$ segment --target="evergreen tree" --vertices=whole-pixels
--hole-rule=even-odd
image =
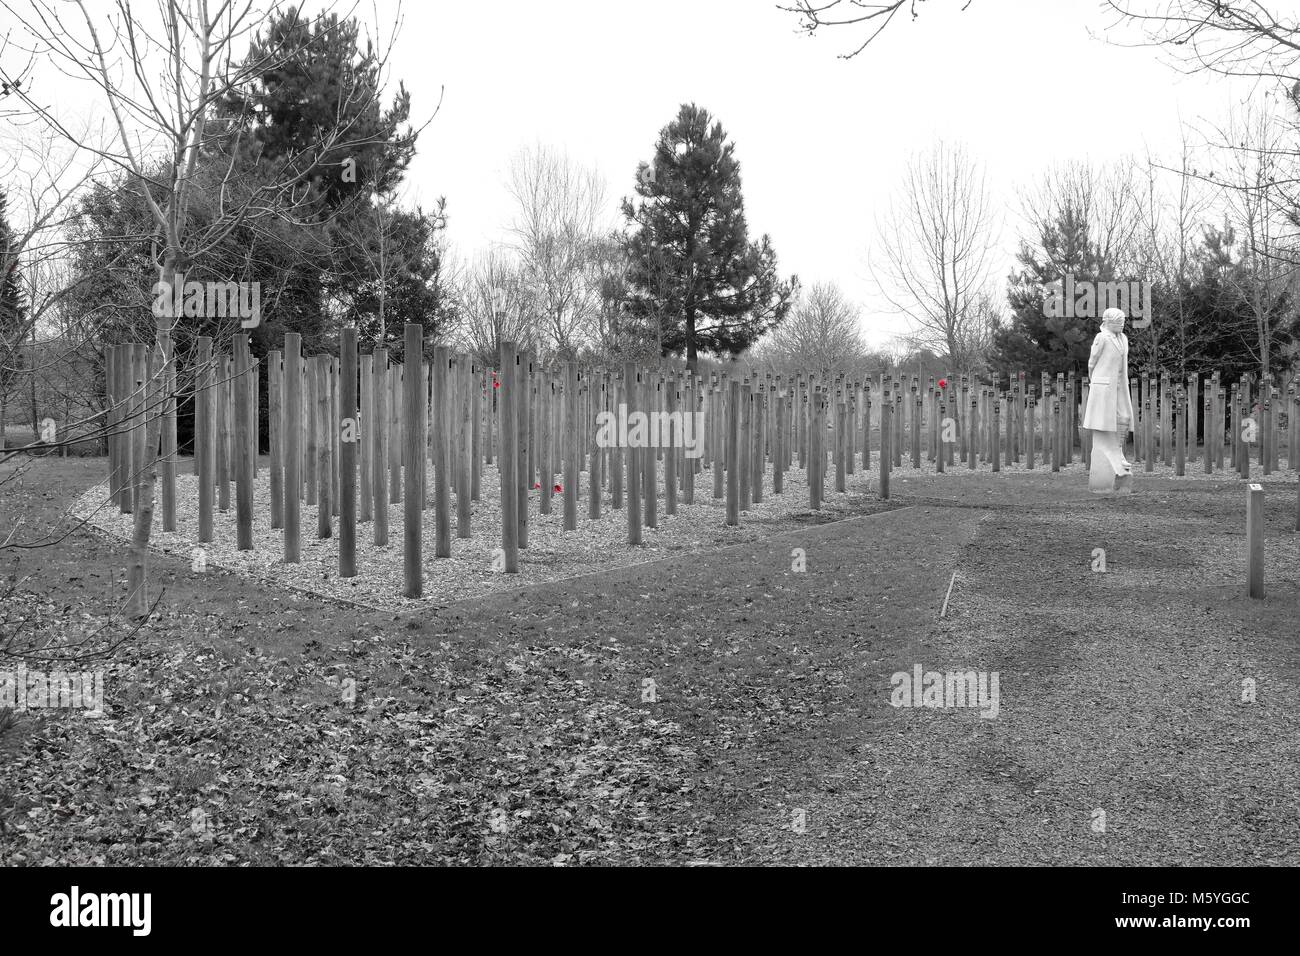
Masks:
[[[1050,317],[1044,307],[1046,287],[1069,274],[1080,280],[1111,279],[1090,237],[1087,218],[1076,204],[1065,202],[1056,218],[1038,237],[1043,254],[1041,259],[1027,242],[1022,242],[1017,258],[1022,268],[1009,277],[1008,301],[1012,311],[1011,322],[997,332],[994,339],[995,363],[1004,371],[1024,370],[1034,377],[1043,372],[1074,371],[1085,374],[1092,341],[1098,329],[1097,320],[1081,317]]]
[[[356,19],[341,20],[335,13],[308,22],[296,8],[289,8],[253,41],[248,59],[255,62],[267,57],[273,66],[257,75],[247,89],[226,99],[223,119],[256,161],[305,171],[324,210],[335,212],[351,199],[367,198],[371,191],[386,195],[398,185],[414,153],[417,133],[409,127],[410,95],[401,83],[393,105],[385,110],[381,104],[381,64],[370,40],[360,48],[360,26]],[[328,150],[319,150],[323,130],[337,133]]]
[[[783,283],[777,276],[776,257],[766,234],[755,243],[748,240],[738,161],[722,127],[703,108],[684,103],[676,119],[661,130],[652,162],[639,165],[636,192],[639,201],[624,199],[623,214],[634,231],[625,239],[629,262],[629,312],[635,317],[652,320],[660,327],[662,354],[685,352],[688,366],[694,370],[700,352],[737,355],[779,324],[790,308],[797,286],[796,276]]]

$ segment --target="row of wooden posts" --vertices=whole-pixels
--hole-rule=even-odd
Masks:
[[[908,448],[913,468],[925,458],[939,470],[1013,462],[1059,468],[1091,452],[1077,425],[1089,385],[1062,375],[1029,388],[1022,373],[998,390],[966,376],[927,384],[888,372],[866,382],[838,376],[696,375],[628,363],[620,368],[544,367],[512,343],[502,343],[495,371],[438,345],[430,362],[391,364],[385,348],[359,355],[356,329],[340,332],[339,355],[302,356],[301,337],[292,333],[265,359],[270,453],[270,527],[283,530],[284,561],[301,561],[301,504],[317,506],[317,538],[338,536],[339,575],[355,576],[358,523],[369,522],[373,545],[389,545],[389,505],[403,504],[404,594],[418,598],[423,590],[423,511],[433,506],[434,558],[451,557],[451,536],[471,537],[471,502],[479,500],[482,470],[496,462],[501,488],[501,570],[518,572],[520,550],[527,548],[531,493],[543,515],[561,495],[565,530],[577,528],[581,473],[586,473],[587,517],[600,518],[605,489],[612,508],[626,512],[628,542],[640,544],[643,527],[657,527],[660,500],[666,515],[695,500],[697,476],[711,467],[712,498],[726,500],[725,522],[732,526],[768,493],[783,493],[787,469],[805,470],[810,508],[821,508],[829,475],[839,493],[857,466],[870,471],[874,430],[880,495],[888,498],[890,476]],[[1231,421],[1227,445],[1221,428],[1205,428],[1204,467],[1248,471],[1251,447],[1241,426],[1260,402],[1257,449],[1266,474],[1278,466],[1282,408],[1290,409],[1285,438],[1289,452],[1300,444],[1300,401],[1292,381],[1281,387],[1244,380],[1225,389],[1215,375],[1174,386],[1167,375],[1134,379],[1135,451],[1149,472],[1161,456],[1181,473],[1203,423]],[[228,511],[234,493],[238,549],[252,549],[260,376],[246,335],[236,335],[229,355],[215,354],[211,339],[198,339],[194,370],[195,471],[198,477],[198,541],[213,541],[213,510]],[[124,512],[132,510],[146,453],[144,416],[167,397],[165,384],[153,379],[160,360],[143,345],[120,345],[108,349],[110,495]],[[621,404],[628,414],[662,412],[669,423],[657,447],[601,447],[596,422],[599,411],[617,413]],[[406,325],[403,355],[425,355],[422,325]],[[162,478],[174,473],[174,449],[161,448]],[[174,504],[169,515],[164,491],[163,530],[175,528]],[[685,446],[697,442],[700,457],[687,457]]]

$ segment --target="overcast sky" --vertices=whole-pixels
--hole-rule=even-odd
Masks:
[[[393,76],[405,79],[417,111],[427,112],[444,86],[443,108],[421,139],[407,194],[412,199],[448,198],[450,240],[464,257],[501,236],[511,208],[503,186],[507,157],[522,145],[535,142],[557,145],[606,176],[612,201],[630,193],[637,162],[649,158],[656,135],[686,100],[704,106],[723,124],[737,146],[751,231],[770,233],[781,267],[806,283],[832,279],[869,306],[864,325],[874,342],[903,326],[883,313],[865,265],[877,219],[911,154],[940,138],[962,142],[985,163],[1007,221],[999,274],[1009,266],[1017,222],[1010,217],[1016,190],[1052,163],[1078,157],[1102,161],[1128,153],[1174,153],[1183,123],[1222,116],[1231,96],[1223,81],[1179,75],[1154,50],[1119,47],[1141,38],[1129,28],[1116,33],[1097,0],[972,0],[934,0],[914,22],[900,16],[866,51],[850,61],[836,58],[856,45],[852,27],[801,35],[795,18],[767,0],[566,0],[451,3],[406,2],[403,29],[393,56]]]
[[[783,273],[797,272],[803,282],[835,281],[866,308],[863,327],[875,345],[904,328],[903,320],[886,314],[866,268],[878,216],[897,187],[909,157],[940,139],[961,143],[986,166],[1005,224],[996,274],[1006,275],[1017,236],[1015,193],[1052,164],[1076,158],[1101,162],[1127,154],[1174,155],[1185,123],[1206,128],[1249,91],[1218,78],[1180,75],[1154,49],[1119,46],[1142,39],[1130,26],[1108,33],[1114,17],[1096,0],[970,0],[931,0],[915,22],[902,15],[865,51],[851,61],[837,58],[861,42],[855,27],[832,29],[810,38],[770,0],[505,0],[461,2],[407,0],[391,64],[391,80],[407,83],[416,117],[427,118],[444,90],[441,110],[422,134],[402,198],[428,205],[439,195],[448,197],[449,239],[462,261],[503,236],[512,208],[503,182],[511,153],[536,142],[561,148],[606,178],[613,224],[619,197],[630,194],[638,162],[649,158],[658,132],[687,100],[707,108],[737,144],[751,232],[770,234]],[[334,5],[355,12],[386,36],[400,7],[394,0]],[[87,100],[94,88],[54,78],[60,107],[103,114],[104,104]]]

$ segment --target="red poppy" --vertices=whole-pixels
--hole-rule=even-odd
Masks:
[[[540,488],[540,484],[539,482],[535,482],[532,486],[534,490],[539,490]]]
[[[562,493],[562,486],[557,483],[553,488],[554,493]]]
[[[493,388],[495,389],[499,389],[500,385],[499,381],[498,381],[494,379],[493,382]]]
[[[941,378],[938,383],[938,384],[941,389],[946,387],[946,379]]]

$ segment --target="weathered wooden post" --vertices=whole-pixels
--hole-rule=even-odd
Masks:
[[[330,414],[329,355],[318,355],[313,358],[317,408],[316,423],[317,457],[316,473],[317,483],[317,494],[318,538],[328,538],[333,536],[332,518],[333,510],[331,499],[333,480],[332,454],[333,448],[332,433],[334,429]]]
[[[880,425],[881,429],[881,444],[879,458],[879,474],[880,492],[882,500],[888,500],[890,491],[890,471],[892,463],[892,450],[891,446],[892,430],[892,420],[893,403],[890,389],[885,389],[882,396]]]
[[[739,471],[740,449],[740,407],[741,401],[740,382],[733,379],[728,384],[729,388],[727,414],[726,453],[726,525],[736,527],[739,523],[740,489]]]
[[[372,436],[378,425],[375,414],[373,353],[360,355],[360,389],[358,397],[360,408],[358,422],[360,430],[359,487],[359,522],[373,521],[374,496],[373,491],[373,462],[375,442]]]
[[[1264,565],[1264,490],[1261,484],[1253,483],[1248,486],[1247,511],[1247,566],[1248,594],[1250,598],[1261,599],[1265,597]]]
[[[214,396],[216,375],[214,370],[211,337],[203,336],[197,339],[197,369],[196,373],[194,446],[195,470],[198,482],[198,542],[207,543],[213,541],[213,516],[215,485],[215,463],[216,441],[214,424],[215,408]]]
[[[449,434],[449,384],[455,365],[447,346],[439,345],[434,348],[433,369],[433,409],[434,433],[432,437],[434,478],[435,530],[435,558],[450,558],[452,553],[451,544]]]
[[[233,348],[235,365],[234,397],[235,409],[235,450],[237,474],[237,499],[236,506],[237,550],[252,550],[252,523],[253,513],[252,463],[249,437],[252,425],[251,393],[248,384],[251,371],[248,335],[238,333],[234,338]]]
[[[270,459],[270,513],[271,529],[276,530],[283,528],[283,448],[282,393],[283,385],[282,356],[280,350],[270,350],[267,359],[268,383],[268,432]]]
[[[307,356],[304,360],[304,420],[306,441],[304,454],[305,486],[305,502],[309,505],[317,505],[319,441],[318,410],[317,364],[315,356]]]
[[[577,530],[577,506],[579,471],[578,459],[581,454],[579,420],[579,383],[577,363],[571,361],[564,363],[565,379],[564,467],[563,502],[564,506],[563,527],[566,531]]]
[[[529,518],[527,477],[532,459],[530,428],[533,359],[531,351],[516,352],[516,389],[512,400],[516,401],[515,414],[516,426],[518,430],[516,441],[517,462],[515,480],[515,496],[517,501],[518,547],[522,550],[528,548],[529,532]],[[577,491],[575,482],[575,496]]]
[[[516,403],[512,393],[517,386],[519,375],[515,342],[502,341],[499,346],[498,377],[498,402],[500,413],[500,444],[498,462],[502,519],[502,549],[504,557],[504,570],[508,573],[519,573],[519,562],[517,474],[518,469]]]
[[[403,559],[405,588],[404,596],[413,599],[421,597],[423,592],[422,569],[422,486],[425,461],[423,431],[426,403],[426,396],[422,366],[423,346],[423,325],[408,322],[405,326],[402,432],[404,519]]]
[[[340,494],[339,577],[352,577],[356,575],[356,555],[355,551],[357,508],[357,492],[356,483],[358,427],[358,360],[357,331],[355,327],[345,327],[340,331],[339,428],[340,434]]]
[[[388,470],[391,414],[388,406],[389,392],[389,374],[387,349],[381,346],[373,349],[373,420],[369,429],[371,445],[371,487],[373,498],[373,542],[375,546],[387,547],[389,534],[389,513]]]
[[[639,451],[630,440],[625,445],[628,542],[635,545],[642,543],[641,472]],[[638,409],[639,403],[639,374],[635,365],[629,362],[625,366],[622,392],[629,420]]]
[[[300,523],[302,474],[303,383],[300,333],[287,333],[285,337],[284,358],[284,435],[285,439],[284,524],[284,562],[288,564],[300,563],[301,557]]]
[[[467,355],[458,356],[456,382],[456,402],[453,410],[456,416],[455,429],[458,450],[457,465],[457,538],[468,540],[471,536],[471,517],[472,483],[474,450],[473,446],[472,391],[474,387],[471,366],[471,358]]]
[[[1171,425],[1175,430],[1175,464],[1176,476],[1185,476],[1186,454],[1186,401],[1180,386],[1176,395],[1173,400],[1173,406],[1171,410]]]

